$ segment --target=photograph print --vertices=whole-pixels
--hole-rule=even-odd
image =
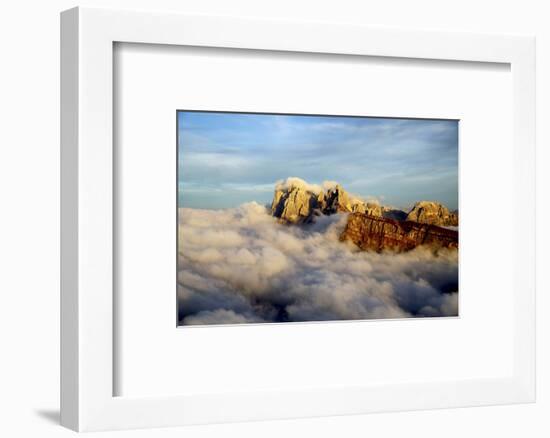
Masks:
[[[361,320],[459,316],[459,277],[458,234],[459,230],[458,191],[458,120],[190,111],[177,111],[177,188],[178,192],[177,293],[178,326],[230,324]]]

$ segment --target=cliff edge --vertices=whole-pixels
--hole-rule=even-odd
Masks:
[[[358,213],[353,213],[349,215],[346,227],[340,236],[341,241],[349,240],[363,250],[373,250],[378,252],[388,249],[399,252],[413,249],[420,245],[424,245],[434,248],[458,248],[458,232],[437,226],[409,221],[400,221]]]

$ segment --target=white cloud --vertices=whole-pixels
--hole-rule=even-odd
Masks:
[[[247,317],[230,310],[218,309],[213,311],[202,311],[194,315],[188,316],[186,319],[186,324],[193,325],[216,324],[234,324],[252,322],[263,322],[260,319],[252,317]]]
[[[276,182],[275,187],[276,190],[289,190],[293,188],[299,188],[317,194],[321,193],[323,191],[323,187],[315,184],[310,184],[300,178],[296,177],[290,177],[285,180],[280,180]]]
[[[423,248],[400,254],[361,252],[352,244],[338,239],[347,219],[346,215],[320,216],[313,225],[296,226],[279,224],[264,207],[254,202],[233,209],[217,210],[179,209],[178,293],[180,324],[197,324],[389,318],[416,316],[454,316],[458,314],[458,255],[456,251],[441,251],[436,255]]]
[[[324,181],[322,184],[322,188],[326,191],[328,191],[335,188],[338,184],[336,181]]]

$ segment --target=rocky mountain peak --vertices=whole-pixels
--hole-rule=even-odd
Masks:
[[[329,215],[337,213],[350,213],[355,212],[378,216],[382,216],[382,209],[378,204],[364,201],[352,195],[348,194],[340,184],[327,181],[321,186],[310,184],[298,178],[288,178],[288,180],[277,182],[271,207],[272,215],[287,223],[310,223],[316,215]]]
[[[406,219],[410,221],[440,226],[458,226],[458,212],[450,212],[447,207],[439,203],[431,201],[418,201],[413,207],[408,214]]]
[[[351,203],[348,195],[341,185],[337,184],[335,186],[328,189],[326,193],[324,193],[324,197],[323,201],[325,214],[331,214],[339,212],[346,212],[351,211]]]

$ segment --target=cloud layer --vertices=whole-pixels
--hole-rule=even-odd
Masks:
[[[338,239],[348,217],[342,214],[319,217],[315,224],[301,227],[278,224],[265,207],[256,203],[248,203],[236,208],[223,210],[204,210],[183,208],[179,209],[178,296],[179,323],[183,325],[364,319],[421,316],[458,316],[458,256],[456,251],[441,251],[436,255],[423,248],[400,254],[361,252],[351,243],[342,243]]]

